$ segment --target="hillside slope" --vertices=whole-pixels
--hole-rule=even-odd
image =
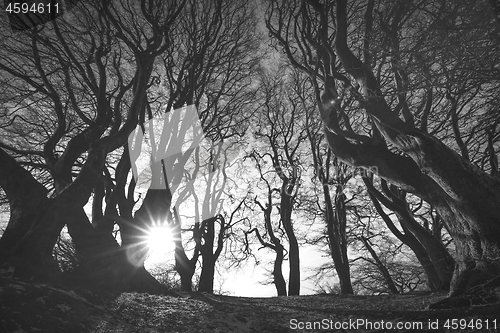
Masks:
[[[426,294],[387,296],[347,296],[325,295],[262,298],[249,298],[190,293],[181,294],[177,297],[130,293],[124,293],[117,295],[97,293],[60,286],[25,282],[10,278],[0,278],[0,332],[148,332],[319,332],[354,331],[371,332],[398,331],[404,332],[404,329],[396,329],[396,324],[421,325],[405,331],[434,332],[451,332],[444,327],[447,321],[452,326],[452,319],[467,319],[454,322],[459,325],[466,323],[468,327],[456,332],[491,332],[500,331],[500,305],[478,306],[467,309],[441,310],[426,310],[426,305],[444,298],[445,294]],[[495,318],[497,330],[493,327]],[[481,321],[482,327],[477,326]]]

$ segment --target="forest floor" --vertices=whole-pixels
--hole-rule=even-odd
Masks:
[[[429,304],[445,298],[445,294],[433,293],[375,296],[354,296],[318,295],[260,298],[250,298],[191,293],[182,293],[177,296],[162,296],[136,293],[106,294],[54,285],[26,282],[0,276],[0,332],[100,332],[239,332],[421,332],[500,332],[500,304],[473,307],[465,309],[427,310]],[[398,329],[396,325],[406,325],[412,329]],[[466,323],[464,330],[459,328]],[[452,329],[454,323],[458,329]]]

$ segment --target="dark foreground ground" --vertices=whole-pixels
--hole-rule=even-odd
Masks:
[[[178,297],[130,293],[116,295],[99,293],[59,286],[24,282],[10,278],[0,278],[0,332],[69,332],[236,332],[240,333],[247,332],[500,332],[500,304],[473,307],[469,309],[435,310],[426,310],[427,305],[444,298],[445,294],[431,294],[384,296],[346,296],[324,295],[263,298],[250,298],[208,295],[204,294],[183,294]],[[407,329],[397,329],[397,325],[406,325]]]

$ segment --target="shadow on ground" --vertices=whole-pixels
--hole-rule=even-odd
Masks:
[[[27,282],[0,276],[0,332],[169,332],[343,332],[347,331],[372,332],[500,332],[500,304],[473,307],[466,309],[436,310],[426,310],[428,304],[444,299],[444,293],[388,296],[346,296],[324,295],[263,298],[247,298],[191,293],[182,293],[178,297],[132,293],[100,293],[54,285]],[[419,325],[407,330],[395,329],[399,322],[408,325]],[[456,322],[458,330],[444,328],[447,321],[451,325]],[[459,329],[466,322],[466,327]]]

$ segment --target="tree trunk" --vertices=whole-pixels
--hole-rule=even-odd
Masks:
[[[278,296],[285,296],[287,295],[285,278],[283,277],[282,266],[284,259],[284,248],[279,238],[275,234],[271,221],[271,216],[273,204],[272,203],[272,191],[268,183],[267,202],[265,208],[255,197],[254,202],[263,210],[265,230],[269,236],[270,242],[264,241],[257,228],[252,229],[245,234],[248,234],[255,231],[257,237],[262,246],[270,249],[274,251],[276,255],[275,257],[272,274],[273,278],[273,282],[277,290]],[[247,241],[247,248],[248,246],[248,239]]]
[[[285,279],[284,279],[282,270],[282,266],[284,258],[284,248],[279,241],[275,243],[276,251],[276,255],[275,259],[273,272],[272,272],[274,280],[274,284],[276,288],[278,296],[287,296],[286,285]]]
[[[388,158],[379,155],[377,164],[365,164],[365,166],[376,165],[380,166],[379,171],[383,177],[399,187],[409,187],[411,191],[431,204],[443,219],[454,240],[461,259],[456,267],[456,271],[451,284],[450,296],[456,296],[472,290],[474,286],[498,285],[500,281],[500,212],[497,207],[500,202],[500,179],[487,174],[448,147],[442,142],[399,118],[397,113],[393,112],[384,99],[379,84],[370,68],[356,57],[349,48],[347,41],[347,1],[339,0],[337,4],[337,30],[335,50],[344,68],[361,84],[364,98],[363,106],[373,119],[375,124],[385,139],[411,159],[411,166],[396,165],[392,163],[396,156],[390,152],[384,152]],[[346,153],[347,146],[344,140],[341,155],[347,156],[350,163],[359,163],[359,149],[365,150],[368,156],[373,156],[377,148],[372,145],[355,144],[357,150]],[[334,86],[326,81],[322,104],[322,119],[328,119],[329,109],[333,112]],[[334,137],[330,136],[329,141],[334,151],[340,153],[338,142],[331,142]],[[411,177],[414,168],[421,176]]]
[[[120,246],[112,236],[111,233],[106,233],[100,232],[93,228],[83,208],[75,208],[73,210],[72,217],[67,220],[68,233],[70,234],[78,256],[79,256],[79,266],[87,270],[92,270],[99,269],[102,265],[98,263],[105,259],[103,254],[111,255],[118,252],[120,250]]]
[[[214,223],[217,217],[213,217],[203,221],[201,229],[204,242],[201,248],[202,263],[202,267],[198,289],[199,292],[213,293],[213,289],[215,269],[215,260],[213,251],[214,243],[215,231],[215,227]]]
[[[2,259],[7,259],[12,250],[35,224],[39,215],[44,214],[51,202],[47,197],[47,189],[33,178],[31,174],[23,168],[9,155],[4,150],[0,148],[0,186],[5,192],[9,201],[10,211],[10,217],[9,222],[0,240],[0,255]]]
[[[205,231],[202,236],[204,240],[204,244],[200,247],[203,260],[198,290],[203,292],[214,293],[214,283],[215,265],[223,249],[224,243],[224,236],[226,229],[226,221],[221,214],[203,221],[201,225],[206,226]],[[214,251],[215,237],[215,223],[218,219],[220,222],[220,226],[217,241],[217,246]]]
[[[63,227],[80,208],[86,203],[90,194],[92,183],[90,179],[94,176],[94,170],[101,167],[104,159],[103,151],[97,148],[89,152],[88,158],[78,178],[55,198],[47,199],[46,194],[46,189],[34,179],[32,175],[18,164],[13,158],[0,149],[0,184],[8,196],[12,211],[6,233],[0,240],[0,248],[4,247],[7,261],[11,262],[22,275],[42,278],[58,276],[60,271],[52,255],[52,251]]]
[[[329,148],[324,155],[321,150],[321,143],[323,139],[320,135],[320,125],[311,120],[308,114],[307,119],[306,127],[311,146],[311,151],[315,170],[323,188],[323,195],[325,202],[325,220],[327,228],[326,232],[330,252],[339,281],[340,287],[340,293],[343,295],[354,293],[352,286],[350,270],[350,265],[348,257],[348,248],[346,230],[347,219],[346,214],[345,195],[342,194],[343,188],[351,176],[340,176],[333,180],[329,172],[324,172],[329,169],[332,156],[332,152]],[[329,184],[333,181],[337,182],[335,198],[335,205],[332,201]],[[345,168],[348,166],[342,164],[335,157],[333,163],[334,168]],[[340,174],[348,174],[341,171]]]
[[[366,238],[362,236],[361,239],[367,249],[372,257],[375,261],[377,267],[381,273],[386,283],[386,285],[388,289],[391,294],[399,294],[399,292],[388,270],[384,264],[383,264],[378,256],[374,250],[371,246],[369,242]]]
[[[214,283],[215,265],[215,261],[213,255],[209,255],[203,256],[202,252],[203,262],[202,269],[199,282],[198,289],[199,292],[206,292],[212,294],[214,293]]]
[[[342,186],[337,186],[336,191],[335,206],[333,206],[328,186],[324,185],[323,187],[326,209],[327,234],[329,242],[330,251],[338,277],[342,295],[353,294],[350,272],[350,267],[347,254],[346,223],[346,217],[345,196],[342,192]]]
[[[288,295],[300,295],[300,266],[299,247],[293,226],[291,215],[292,211],[293,199],[292,192],[296,184],[290,183],[290,181],[287,177],[283,182],[281,196],[280,216],[289,242],[289,252],[288,250],[290,268],[289,277],[289,286]]]
[[[443,244],[427,231],[411,216],[406,216],[406,218],[400,216],[400,224],[410,231],[413,236],[415,237],[425,250],[426,256],[430,259],[430,263],[434,268],[438,276],[439,282],[439,286],[437,290],[449,291],[455,265],[455,261],[444,246]]]
[[[290,267],[288,295],[292,296],[293,295],[300,295],[300,267],[299,248],[297,240],[294,234],[293,238],[289,238],[289,255]]]
[[[61,231],[65,224],[67,218],[71,215],[72,211],[67,202],[56,199],[48,200],[35,214],[35,218],[34,223],[21,239],[15,238],[7,242],[16,245],[8,251],[10,262],[16,269],[16,273],[23,277],[47,280],[57,279],[60,272],[58,265],[52,255],[53,248]],[[21,220],[20,223],[28,223],[32,221]]]
[[[181,290],[190,292],[193,290],[192,285],[192,279],[194,275],[197,261],[200,253],[201,241],[201,233],[199,223],[195,223],[193,231],[193,238],[196,243],[192,259],[188,259],[182,243],[182,237],[180,221],[176,211],[174,211],[174,218],[172,224],[172,235],[174,240],[175,248],[174,252],[175,256],[175,269],[179,275],[181,280]]]
[[[181,290],[191,292],[192,290],[192,280],[195,270],[195,262],[188,259],[183,247],[176,242],[175,255],[175,269],[179,275],[181,282]]]
[[[370,198],[377,211],[393,234],[413,251],[427,275],[428,283],[429,288],[433,291],[442,290],[449,290],[451,280],[454,267],[454,260],[448,252],[442,243],[438,241],[435,237],[421,226],[413,217],[408,209],[407,202],[390,191],[382,179],[382,185],[384,192],[388,197],[385,196],[374,187],[372,179],[365,177],[362,179],[367,187]],[[381,203],[395,212],[404,231],[404,233],[398,230],[390,218],[382,208]]]

